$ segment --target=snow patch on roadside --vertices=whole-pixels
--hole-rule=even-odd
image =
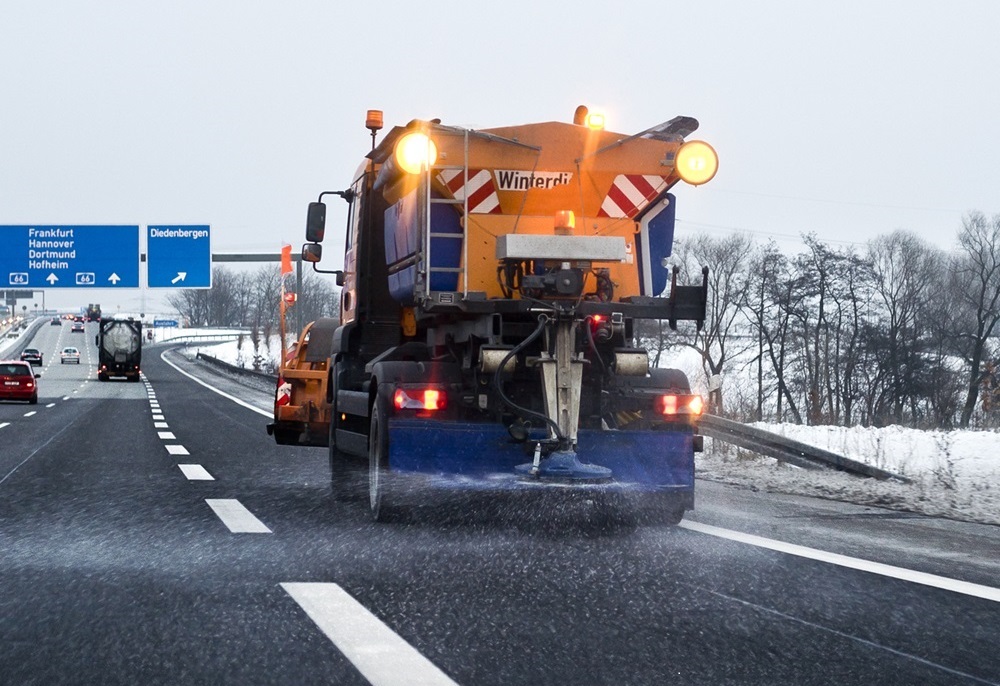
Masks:
[[[696,463],[699,477],[759,490],[819,497],[967,521],[1000,525],[1000,434],[982,431],[922,431],[893,426],[882,428],[816,426],[759,423],[755,426],[912,478],[909,484],[858,477],[839,472],[804,470],[706,438],[704,453],[697,456]]]

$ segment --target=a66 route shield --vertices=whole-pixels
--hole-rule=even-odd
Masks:
[[[150,288],[211,288],[211,234],[209,225],[148,225],[147,230],[147,283]]]

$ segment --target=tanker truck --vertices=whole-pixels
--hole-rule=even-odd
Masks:
[[[719,161],[710,144],[688,138],[699,122],[683,115],[632,135],[612,133],[581,105],[571,122],[549,122],[476,130],[418,119],[394,128],[376,145],[383,113],[370,110],[367,122],[373,145],[346,190],[324,191],[309,205],[303,258],[318,272],[333,274],[340,289],[339,320],[323,319],[308,324],[292,357],[281,369],[269,432],[279,444],[327,446],[334,489],[351,487],[344,475],[354,461],[367,465],[367,506],[376,522],[399,517],[413,493],[436,487],[491,491],[532,490],[542,498],[568,489],[595,495],[666,524],[676,524],[694,504],[694,455],[703,445],[697,429],[703,403],[680,370],[650,368],[648,352],[637,344],[637,323],[646,320],[704,322],[707,296],[707,266],[699,284],[678,284],[678,271],[667,267],[673,241],[678,181],[697,186],[712,179]],[[326,196],[338,196],[347,206],[341,270],[320,269],[326,235]]]
[[[99,331],[95,338],[95,342],[98,348],[98,381],[107,381],[112,377],[124,377],[130,381],[138,381],[140,377],[141,353],[142,346],[141,321],[131,318],[100,318],[99,323]]]

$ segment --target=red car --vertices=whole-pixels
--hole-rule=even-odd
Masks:
[[[25,400],[32,404],[36,404],[38,400],[37,378],[41,375],[35,373],[31,364],[21,361],[0,361],[0,399]]]

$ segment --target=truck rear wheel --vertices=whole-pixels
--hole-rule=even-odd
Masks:
[[[372,409],[369,439],[369,500],[370,512],[373,520],[379,522],[393,521],[399,518],[400,511],[393,501],[390,483],[392,475],[388,465],[389,450],[388,429],[388,415],[384,402],[377,397]]]
[[[353,456],[343,453],[336,448],[335,437],[336,426],[335,421],[331,417],[328,445],[328,452],[331,475],[331,490],[335,499],[344,500],[354,500],[363,497],[364,490],[363,473],[358,462]]]
[[[657,494],[649,496],[644,508],[648,523],[653,525],[676,526],[681,523],[686,510],[683,500],[671,494]]]

